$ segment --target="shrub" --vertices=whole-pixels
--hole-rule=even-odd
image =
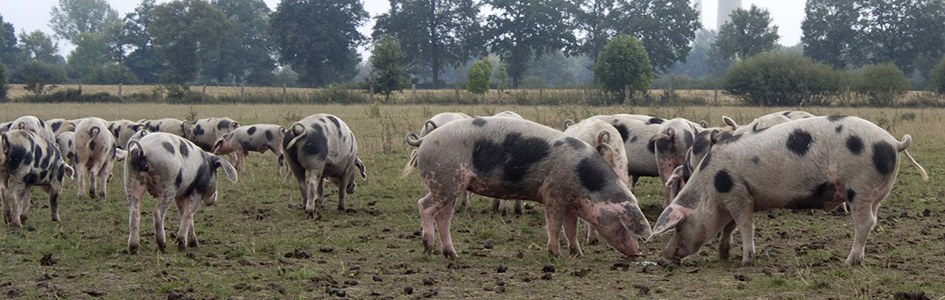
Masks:
[[[868,65],[859,70],[853,81],[852,87],[854,91],[867,97],[868,104],[872,106],[890,106],[894,104],[896,98],[903,95],[910,88],[910,83],[904,72],[895,65],[891,63]]]
[[[490,84],[490,79],[492,76],[492,64],[485,58],[474,63],[469,70],[468,75],[468,80],[466,88],[468,92],[481,95],[488,91]]]
[[[102,92],[89,94],[83,94],[79,89],[68,89],[46,94],[39,94],[29,95],[17,100],[20,102],[41,103],[61,103],[65,102],[74,103],[117,102],[124,102],[121,98],[111,94]]]
[[[7,95],[8,87],[7,83],[8,79],[6,70],[5,66],[1,63],[0,64],[0,102],[5,102],[7,99]]]
[[[778,53],[762,53],[733,65],[726,74],[722,83],[722,87],[734,96],[738,97],[748,104],[766,106],[824,106],[830,104],[833,97],[839,94],[842,89],[842,76],[838,71],[827,65],[814,62],[808,58],[794,54]]]
[[[945,56],[939,61],[939,62],[933,69],[930,74],[931,80],[930,87],[932,91],[941,94],[945,94]]]
[[[64,83],[67,79],[63,66],[36,61],[30,61],[22,64],[18,67],[11,78],[11,82],[25,83],[26,89],[36,94],[41,94],[45,92],[46,85],[53,83]]]
[[[618,102],[632,96],[635,91],[644,92],[648,90],[653,80],[653,70],[646,51],[641,42],[631,36],[620,34],[611,39],[598,56],[594,71],[595,77],[605,91],[619,96]],[[629,87],[629,91],[624,89]]]

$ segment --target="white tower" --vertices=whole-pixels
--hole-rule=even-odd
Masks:
[[[717,28],[719,28],[726,22],[730,21],[730,15],[736,8],[741,8],[742,0],[719,0],[718,9],[717,22]]]

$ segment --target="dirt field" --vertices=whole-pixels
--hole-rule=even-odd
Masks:
[[[852,245],[852,218],[820,211],[777,210],[755,214],[757,258],[753,267],[740,266],[740,241],[735,237],[731,261],[719,261],[714,241],[675,268],[659,264],[658,253],[670,238],[667,234],[642,245],[646,257],[629,261],[606,245],[584,245],[585,257],[548,257],[545,247],[544,215],[539,203],[531,203],[522,217],[490,215],[491,200],[477,197],[453,218],[452,235],[460,258],[454,260],[423,254],[417,201],[425,192],[416,174],[404,179],[399,176],[410,149],[401,142],[405,132],[417,129],[427,117],[442,111],[459,111],[478,116],[511,109],[530,119],[558,128],[563,121],[603,113],[627,112],[705,120],[718,127],[723,114],[744,122],[773,109],[735,107],[597,108],[576,107],[410,106],[258,106],[244,105],[198,106],[146,105],[41,105],[1,104],[0,117],[2,123],[28,113],[44,118],[77,118],[92,115],[110,119],[230,116],[243,124],[272,123],[287,125],[312,113],[332,113],[345,120],[354,131],[369,174],[348,201],[349,211],[336,211],[336,188],[326,183],[327,198],[318,220],[307,219],[301,208],[297,184],[284,182],[276,172],[275,156],[253,154],[237,185],[221,180],[221,196],[214,206],[200,207],[195,220],[200,247],[182,252],[171,246],[165,254],[156,251],[153,224],[154,201],[147,197],[141,224],[141,248],[136,256],[127,254],[128,214],[120,177],[124,170],[118,165],[106,199],[76,198],[74,181],[69,181],[60,205],[61,223],[49,219],[48,197],[36,188],[33,195],[34,205],[24,229],[0,229],[0,298],[216,299],[327,298],[603,298],[776,298],[805,299],[890,298],[905,296],[945,297],[945,169],[945,109],[810,109],[813,114],[856,114],[889,129],[896,137],[912,133],[914,141],[910,151],[928,170],[932,181],[922,182],[915,168],[902,159],[898,183],[879,211],[879,223],[868,241],[864,266],[851,268],[842,264]],[[653,223],[663,209],[658,179],[642,179],[637,195],[648,218]],[[169,241],[178,228],[177,208],[170,208],[166,222]]]

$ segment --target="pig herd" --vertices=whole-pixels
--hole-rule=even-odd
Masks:
[[[450,258],[457,257],[449,229],[457,204],[465,206],[471,193],[493,198],[493,210],[499,212],[504,200],[515,200],[515,213],[521,213],[523,199],[543,204],[550,255],[559,255],[559,233],[563,230],[571,256],[582,256],[578,232],[579,220],[586,222],[586,243],[597,243],[598,236],[626,257],[644,256],[638,243],[670,231],[674,231],[661,256],[674,263],[697,252],[703,244],[718,236],[720,259],[728,259],[733,231],[738,229],[742,247],[742,264],[751,264],[755,253],[753,213],[776,208],[799,209],[848,209],[854,224],[854,241],[846,263],[853,266],[862,263],[867,236],[876,224],[879,203],[889,194],[896,180],[900,153],[904,154],[927,180],[926,171],[909,155],[910,134],[898,139],[871,122],[854,116],[818,116],[802,111],[784,111],[761,116],[744,126],[724,116],[725,127],[713,127],[681,118],[669,119],[633,114],[596,115],[577,122],[566,120],[562,131],[527,120],[513,112],[474,117],[461,113],[440,113],[423,122],[419,131],[406,134],[405,143],[413,148],[402,175],[406,176],[416,168],[428,192],[418,200],[423,246],[427,253],[438,251]],[[326,179],[338,186],[338,209],[345,210],[345,196],[356,192],[356,177],[366,178],[366,167],[360,158],[354,133],[342,119],[329,114],[314,114],[285,127],[274,124],[241,124],[225,116],[188,122],[174,119],[108,121],[93,117],[75,120],[49,119],[25,116],[0,125],[0,187],[5,223],[18,228],[27,220],[32,186],[48,192],[53,221],[59,221],[58,202],[64,179],[75,177],[79,196],[104,197],[115,160],[124,163],[123,183],[129,211],[128,252],[137,252],[142,198],[147,193],[156,199],[155,232],[158,250],[165,251],[164,215],[171,204],[176,204],[181,217],[176,242],[179,249],[198,246],[193,217],[200,204],[212,205],[217,198],[217,169],[233,182],[245,171],[248,152],[271,152],[278,158],[279,172],[297,180],[305,214],[315,219],[324,199],[323,184]],[[662,213],[651,226],[633,192],[639,177],[658,177],[663,185]]]

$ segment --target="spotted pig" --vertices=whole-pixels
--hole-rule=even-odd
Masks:
[[[119,149],[126,149],[128,141],[137,132],[144,129],[145,126],[126,119],[111,121],[107,123],[108,130],[113,136]]]
[[[279,125],[267,124],[257,124],[240,127],[230,132],[225,134],[217,140],[213,147],[211,152],[220,155],[235,153],[236,157],[234,165],[239,172],[243,171],[246,156],[251,152],[265,153],[267,151],[273,152],[278,158],[279,165],[284,167],[283,140],[286,132],[285,128]]]
[[[579,217],[592,224],[615,249],[627,256],[633,257],[641,255],[635,237],[649,237],[650,229],[649,224],[637,205],[636,199],[619,177],[595,149],[582,142],[559,131],[531,121],[499,117],[482,117],[473,119],[457,120],[445,125],[418,141],[411,141],[410,146],[418,147],[417,166],[429,193],[418,201],[421,218],[423,244],[427,252],[432,252],[434,245],[434,224],[439,233],[443,254],[448,257],[457,257],[450,235],[450,226],[455,198],[466,191],[490,197],[506,199],[522,199],[540,202],[544,204],[549,254],[558,255],[558,235],[563,225],[572,256],[581,256],[582,252],[576,238],[576,226]]]
[[[32,186],[39,186],[49,194],[52,221],[59,221],[58,202],[64,176],[73,177],[74,170],[63,161],[57,146],[48,142],[43,138],[35,133],[27,130],[14,129],[3,133],[0,145],[0,198],[2,198],[4,213],[4,221],[14,227],[21,227],[26,220],[30,205],[30,194]]]
[[[234,183],[238,181],[237,173],[233,166],[224,159],[204,151],[185,138],[167,133],[150,133],[143,131],[132,138],[128,145],[128,157],[124,162],[124,186],[128,201],[130,232],[128,242],[128,251],[135,254],[139,247],[139,228],[142,199],[146,191],[158,200],[154,214],[157,246],[160,251],[165,251],[166,241],[163,223],[167,209],[173,202],[177,205],[180,215],[180,226],[176,238],[177,247],[182,250],[198,245],[194,228],[194,215],[202,201],[207,205],[212,205],[218,197],[217,186],[217,170],[222,168],[228,179]]]
[[[74,131],[78,120],[72,121],[74,120],[69,120],[59,118],[46,120],[46,122],[53,133],[55,137],[64,132],[69,132]]]
[[[777,208],[802,209],[832,209],[845,202],[851,206],[855,232],[854,243],[845,263],[856,266],[862,262],[867,237],[875,224],[880,202],[889,194],[897,177],[899,152],[903,152],[917,166],[916,162],[906,150],[911,143],[911,136],[905,135],[900,142],[883,129],[868,121],[856,117],[830,116],[797,120],[768,128],[764,134],[747,135],[728,142],[715,144],[697,166],[690,180],[669,206],[663,212],[654,226],[654,235],[675,229],[675,233],[663,252],[664,258],[678,260],[695,253],[708,240],[721,233],[720,256],[724,259],[729,256],[731,234],[734,229],[739,229],[742,242],[742,264],[751,264],[755,251],[753,239],[754,232],[752,218],[754,212]],[[923,178],[927,178],[925,171],[919,167]]]
[[[75,168],[76,153],[75,148],[75,131],[68,131],[57,135],[56,140],[56,144],[58,145],[60,152],[67,164]]]
[[[335,116],[328,114],[316,114],[307,117],[293,124],[287,132],[283,141],[286,160],[299,185],[302,197],[302,206],[310,217],[316,218],[323,199],[323,180],[328,179],[336,183],[339,189],[338,196],[338,210],[345,211],[345,195],[354,193],[356,185],[355,178],[360,172],[361,178],[366,178],[366,171],[363,164],[358,157],[357,143],[354,135],[345,122]]]
[[[107,130],[106,121],[100,118],[91,117],[82,119],[76,126],[75,141],[75,162],[77,174],[77,194],[82,196],[88,185],[88,195],[93,198],[106,196],[107,181],[112,175],[112,160],[124,158],[124,151],[119,154],[114,137]]]
[[[405,140],[422,138],[440,126],[455,120],[470,118],[470,116],[464,113],[454,112],[444,112],[435,115],[426,121],[418,132],[420,133],[410,132],[406,135]],[[410,158],[404,168],[402,173],[402,177],[406,177],[413,171],[416,158],[416,149],[411,150]]]
[[[162,119],[151,120],[145,119],[140,120],[136,123],[143,125],[142,130],[146,130],[153,133],[160,132],[170,133],[176,135],[183,137],[187,137],[191,136],[191,129],[187,122],[178,119],[168,118],[164,118]]]
[[[211,151],[214,145],[223,135],[232,131],[240,127],[239,123],[227,117],[210,117],[212,118],[199,119],[191,126],[190,135],[186,137],[202,149],[206,151]]]

